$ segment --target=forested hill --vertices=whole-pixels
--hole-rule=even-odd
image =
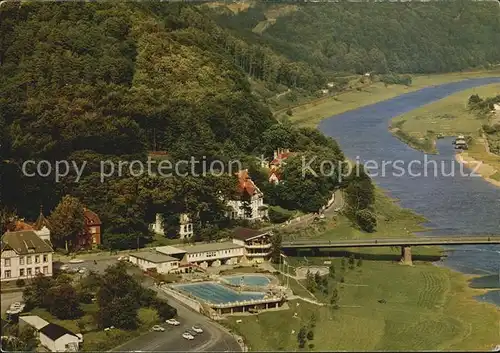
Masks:
[[[407,2],[369,2],[356,3],[350,2],[328,3],[307,3],[294,6],[256,2],[248,9],[235,13],[226,11],[219,13],[217,17],[220,24],[237,32],[243,33],[249,39],[268,46],[291,60],[305,62],[323,69],[361,73],[372,71],[379,73],[391,72],[402,73],[429,73],[455,71],[473,67],[478,67],[500,62],[500,8],[497,2],[457,1]]]
[[[22,217],[34,220],[42,203],[47,214],[64,200],[59,210],[82,210],[81,203],[98,213],[104,225],[103,241],[113,248],[131,248],[148,241],[148,223],[153,221],[156,211],[178,219],[179,214],[188,212],[193,220],[198,238],[212,239],[218,236],[217,230],[228,226],[225,214],[227,199],[234,198],[237,182],[234,176],[175,176],[168,178],[157,178],[144,175],[138,177],[116,173],[102,182],[99,173],[100,162],[110,159],[116,161],[146,160],[147,151],[162,150],[172,162],[180,160],[239,160],[255,170],[257,156],[271,156],[275,148],[289,148],[297,152],[316,151],[331,161],[344,160],[336,143],[316,131],[278,124],[267,107],[252,94],[244,66],[249,66],[252,74],[264,75],[271,82],[296,82],[302,74],[314,82],[314,76],[305,63],[302,71],[282,57],[259,71],[239,52],[234,50],[239,39],[221,27],[199,7],[183,3],[171,4],[156,2],[9,2],[0,7],[0,232],[5,229],[5,220],[15,211]],[[274,190],[272,202],[291,209],[316,210],[329,199],[336,184],[335,177],[306,180],[296,177],[289,187],[293,194],[285,188]],[[87,164],[78,183],[74,171],[56,183],[53,174],[46,177],[26,177],[21,171],[22,163],[28,160],[68,161]],[[53,233],[56,246],[64,245],[69,233]],[[68,212],[62,216],[74,217],[74,213]],[[65,194],[78,199],[62,198]],[[298,168],[293,175],[300,176]]]

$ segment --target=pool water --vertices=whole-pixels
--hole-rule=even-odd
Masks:
[[[215,304],[222,304],[235,302],[256,299],[263,299],[265,294],[262,292],[238,292],[217,283],[211,282],[202,282],[204,283],[199,283],[176,285],[172,287],[182,290],[189,293],[194,296],[207,302]]]
[[[259,275],[238,275],[234,276],[223,276],[222,279],[226,281],[231,285],[238,286],[242,284],[248,286],[260,286],[264,287],[270,284],[271,280],[267,276]]]

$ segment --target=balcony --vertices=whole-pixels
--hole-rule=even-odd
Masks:
[[[264,244],[245,244],[245,248],[250,249],[267,249],[271,248],[272,244],[268,243]]]
[[[248,257],[265,257],[270,255],[271,253],[271,251],[267,251],[269,252],[262,252],[256,253],[258,252],[250,253],[250,252],[245,255]]]

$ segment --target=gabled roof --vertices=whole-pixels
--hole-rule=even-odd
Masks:
[[[40,212],[39,216],[36,221],[33,225],[34,230],[38,230],[37,231],[41,230],[44,226],[50,229],[50,225],[49,222],[45,216],[44,216],[42,207],[40,207]]]
[[[248,173],[248,169],[243,169],[245,170],[241,170],[237,173],[236,174],[238,178],[238,192],[241,194],[247,193],[248,195],[252,196],[256,194],[260,194],[261,192],[260,190],[255,184],[252,180]]]
[[[40,317],[35,315],[26,315],[24,316],[19,316],[19,319],[25,322],[37,330],[40,330],[44,327],[50,323]]]
[[[53,323],[50,323],[39,330],[42,333],[54,341],[67,334],[71,335],[78,338],[74,333],[63,327]]]
[[[1,250],[14,250],[17,254],[22,255],[33,253],[42,253],[53,252],[52,248],[47,242],[43,240],[32,230],[25,231],[7,232],[2,236],[1,243]]]
[[[97,214],[94,212],[86,208],[84,208],[84,215],[85,225],[90,226],[92,226],[101,225],[101,221]]]
[[[245,241],[265,235],[269,234],[269,232],[267,231],[258,230],[249,228],[238,227],[233,230],[233,238],[236,239]]]

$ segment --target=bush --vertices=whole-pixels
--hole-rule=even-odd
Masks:
[[[15,283],[16,285],[16,286],[20,287],[24,287],[25,286],[25,282],[24,279],[17,279]]]
[[[358,211],[357,211],[355,215],[356,217],[356,222],[362,230],[371,233],[375,231],[377,223],[376,217],[367,209],[363,209]]]
[[[269,208],[268,215],[269,219],[271,223],[283,223],[287,221],[292,217],[293,213],[293,212],[289,211],[278,206],[273,206]]]
[[[286,111],[286,113],[288,116],[292,116],[293,114],[293,113],[292,109],[288,108]]]

